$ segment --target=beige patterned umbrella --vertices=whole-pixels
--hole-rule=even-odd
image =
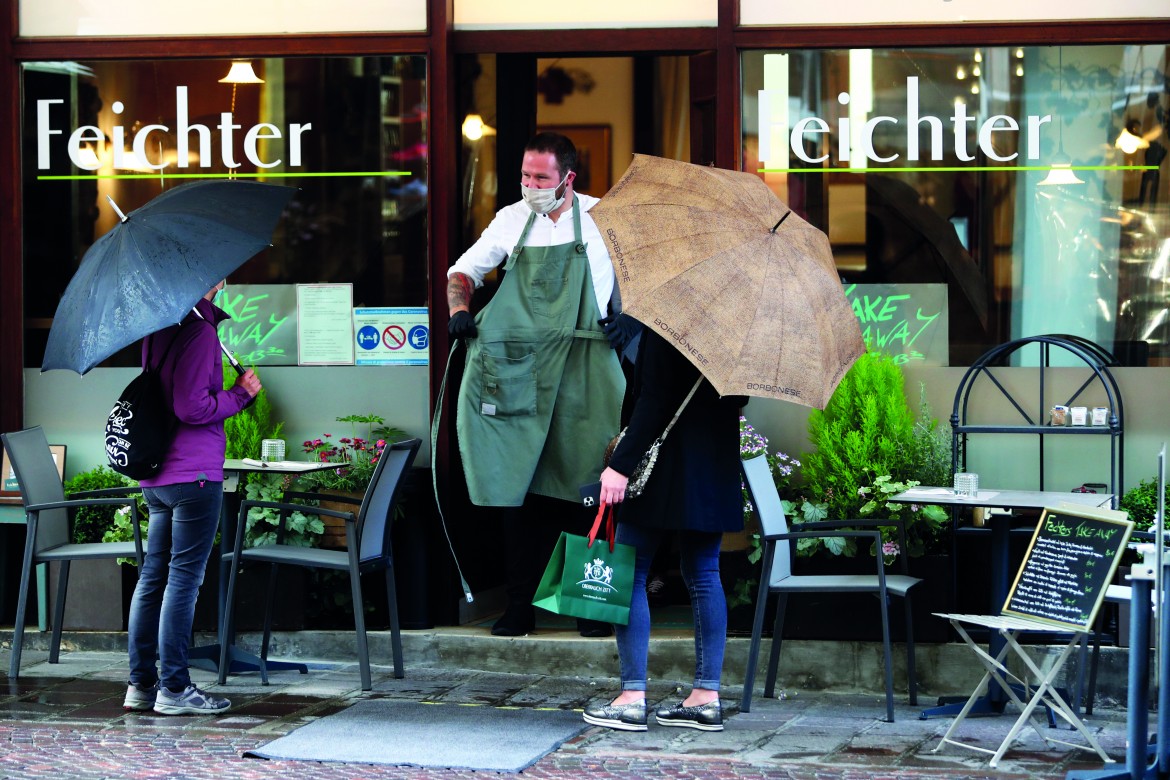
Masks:
[[[857,319],[845,297],[826,235],[795,214],[755,175],[701,166],[637,154],[623,177],[590,212],[604,237],[617,276],[625,312],[668,339],[699,368],[721,394],[774,398],[823,409],[845,372],[865,349]]]

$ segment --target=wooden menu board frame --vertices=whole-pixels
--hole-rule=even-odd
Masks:
[[[1124,512],[1063,504],[1057,508],[1046,508],[1040,519],[1000,614],[1033,620],[1079,632],[1090,631],[1132,532],[1133,524]]]

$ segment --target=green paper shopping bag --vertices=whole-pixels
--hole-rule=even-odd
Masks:
[[[533,605],[558,614],[624,625],[628,624],[635,562],[635,551],[632,546],[614,543],[613,507],[602,503],[588,538],[562,532],[535,594]],[[602,544],[594,544],[604,522],[606,529]]]

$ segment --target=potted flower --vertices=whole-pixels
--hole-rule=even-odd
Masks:
[[[899,554],[905,553],[913,557],[921,557],[933,546],[938,546],[938,541],[943,534],[949,521],[949,514],[942,506],[899,503],[889,501],[890,497],[919,485],[918,480],[895,481],[888,474],[874,478],[873,485],[858,489],[859,495],[869,499],[859,510],[860,516],[903,521],[905,525],[907,551],[900,549],[896,526],[882,526],[882,553],[887,567],[895,562]],[[876,555],[876,550],[870,552]]]
[[[300,485],[321,493],[357,498],[363,497],[387,443],[407,438],[407,433],[397,428],[386,425],[383,417],[371,414],[336,417],[337,422],[350,424],[350,436],[335,437],[330,433],[325,433],[322,438],[308,440],[303,443],[303,449],[313,460],[337,464],[335,468],[311,473],[300,477]],[[345,522],[336,518],[322,517],[325,527],[321,542],[322,547],[345,548]],[[350,502],[336,502],[331,508],[343,511],[356,511],[356,506]],[[322,502],[322,506],[329,504],[327,499]]]

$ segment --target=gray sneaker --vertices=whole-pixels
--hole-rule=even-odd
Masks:
[[[193,685],[189,685],[182,693],[176,694],[164,687],[159,687],[153,708],[156,713],[167,715],[185,715],[216,714],[227,712],[231,705],[229,700],[217,697],[200,690]]]
[[[147,711],[152,709],[155,703],[158,690],[157,683],[149,688],[141,688],[131,682],[128,686],[123,705],[124,710],[131,711]]]
[[[583,718],[586,723],[619,730],[636,731],[647,731],[647,714],[646,703],[644,699],[623,705],[597,704],[587,706],[584,711]]]

